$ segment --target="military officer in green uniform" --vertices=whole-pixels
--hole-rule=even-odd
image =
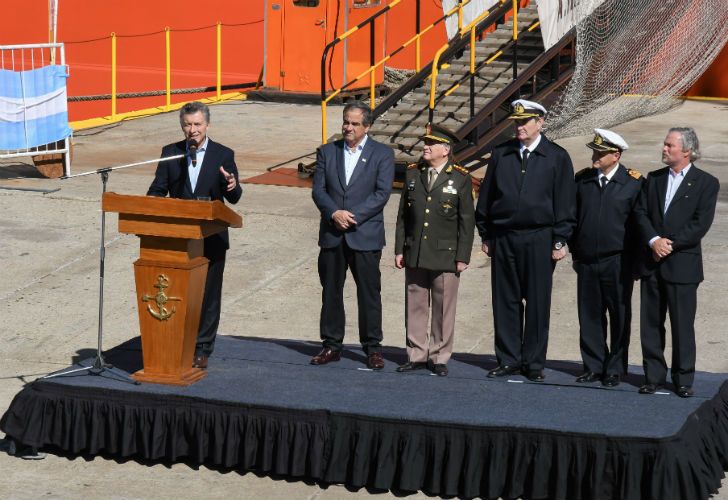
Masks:
[[[460,273],[468,268],[474,236],[474,208],[470,172],[452,162],[452,147],[458,138],[446,128],[432,125],[421,138],[424,142],[422,161],[408,167],[398,212],[395,243],[395,266],[399,269],[405,268],[406,296],[406,336],[408,361],[397,368],[397,372],[407,372],[429,367],[438,376],[448,375],[447,363],[452,353],[457,295]],[[431,310],[429,342],[427,325]]]

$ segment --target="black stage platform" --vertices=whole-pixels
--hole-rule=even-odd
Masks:
[[[636,393],[642,379],[637,369],[619,386],[608,390],[597,383],[584,386],[574,382],[582,367],[575,362],[549,362],[544,384],[531,383],[521,376],[495,380],[486,378],[486,370],[496,365],[492,357],[457,353],[449,364],[450,376],[441,379],[424,371],[401,375],[393,370],[406,359],[403,349],[385,349],[386,368],[380,372],[367,371],[361,350],[349,347],[339,363],[318,367],[308,364],[320,345],[297,341],[220,337],[206,378],[187,388],[149,384],[138,387],[103,376],[81,374],[31,383],[18,394],[0,422],[0,428],[13,439],[32,446],[76,454],[99,454],[144,460],[177,461],[312,480],[403,492],[420,490],[433,495],[494,498],[615,499],[704,499],[717,490],[728,466],[728,374],[697,373],[694,398],[683,400],[671,392],[647,396]],[[130,373],[141,367],[139,340],[135,339],[108,351],[107,360]]]

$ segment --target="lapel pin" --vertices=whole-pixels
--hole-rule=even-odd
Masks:
[[[361,160],[362,162],[366,162],[368,160],[366,158],[362,158]]]

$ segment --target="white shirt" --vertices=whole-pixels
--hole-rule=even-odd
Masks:
[[[600,172],[598,179],[600,186],[602,185],[602,178],[606,176],[607,182],[605,185],[609,183],[612,179],[617,171],[619,167],[619,163],[617,163],[614,167],[608,174],[604,175],[604,174]]]
[[[678,173],[674,173],[672,169],[669,169],[668,181],[664,207],[663,214],[666,213],[673,198],[678,189],[692,165],[691,163],[690,163]]]
[[[188,175],[193,193],[196,188],[196,184],[199,176],[209,138],[207,136],[202,145],[197,149],[196,158],[196,164],[194,167],[192,164],[192,159],[189,150],[189,145],[187,148]]]
[[[541,140],[541,134],[539,134],[539,135],[530,146],[526,146],[522,143],[520,143],[520,154],[522,159],[523,159],[523,155],[525,150],[528,149],[529,151],[529,156],[536,149],[539,144]]]
[[[363,148],[367,141],[368,137],[366,134],[363,139],[354,149],[350,149],[345,141],[344,145],[345,176],[347,185],[348,185],[352,175],[361,155]]]

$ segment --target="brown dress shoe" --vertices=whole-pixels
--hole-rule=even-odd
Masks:
[[[329,348],[325,348],[321,351],[311,359],[310,364],[315,365],[323,365],[331,362],[335,362],[339,361],[341,357],[341,353],[339,351],[335,351]]]
[[[206,369],[208,366],[208,358],[210,358],[206,355],[195,355],[193,361],[193,365],[191,365],[195,368]]]
[[[377,352],[373,352],[368,355],[367,367],[373,370],[380,370],[384,367],[385,363],[381,353]]]

